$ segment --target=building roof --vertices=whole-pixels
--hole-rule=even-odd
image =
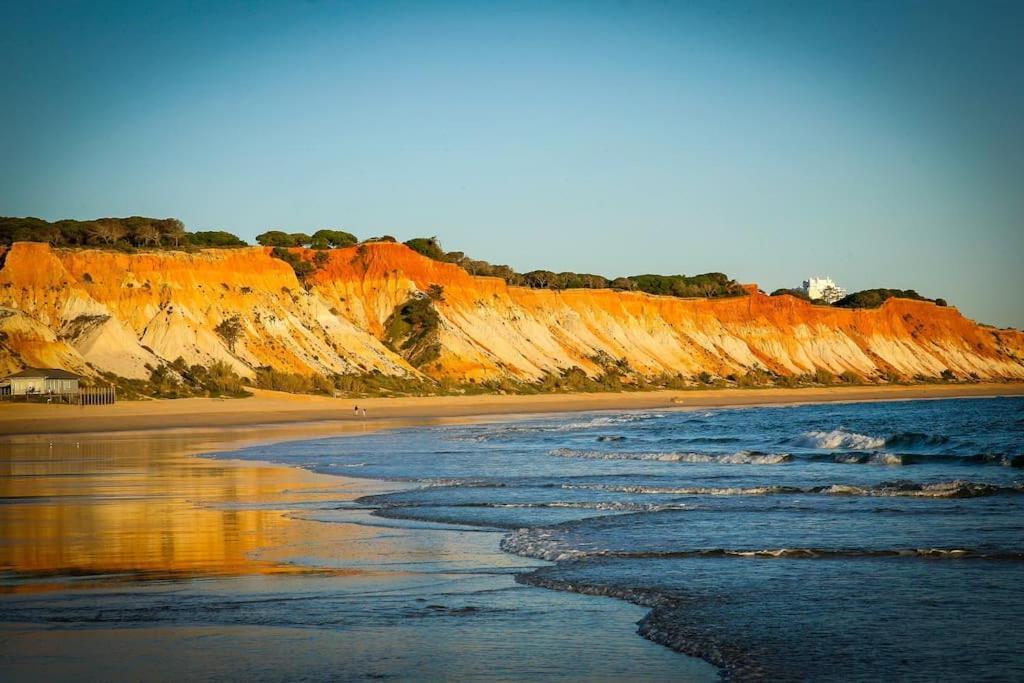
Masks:
[[[49,368],[25,368],[24,370],[7,376],[6,379],[17,378],[56,379],[81,379],[81,376],[61,369]]]

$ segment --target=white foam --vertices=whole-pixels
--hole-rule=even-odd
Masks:
[[[868,450],[877,449],[883,447],[887,441],[883,438],[851,432],[839,429],[828,431],[812,431],[803,433],[795,442],[799,446],[818,449],[835,449]]]
[[[600,460],[629,460],[692,463],[771,465],[780,464],[793,460],[789,453],[775,453],[767,454],[742,451],[730,454],[712,454],[677,452],[654,452],[640,453],[596,451],[561,448],[548,452],[551,456]]]
[[[751,496],[770,495],[789,492],[792,490],[777,486],[745,487],[665,487],[600,484],[567,484],[563,488],[599,490],[611,492],[631,494],[684,495],[735,496]]]

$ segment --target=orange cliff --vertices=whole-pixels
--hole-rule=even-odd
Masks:
[[[963,317],[955,308],[894,298],[875,310],[853,310],[813,306],[790,296],[768,297],[751,288],[751,296],[716,300],[674,298],[608,290],[540,290],[508,286],[502,279],[472,276],[457,266],[430,260],[400,244],[376,243],[325,252],[303,285],[289,266],[262,247],[185,252],[161,251],[126,254],[112,251],[51,249],[47,244],[16,243],[6,252],[0,274],[0,373],[26,365],[57,366],[87,373],[106,371],[128,377],[146,377],[149,367],[181,357],[191,364],[225,361],[247,377],[260,365],[300,373],[379,373],[472,379],[538,379],[546,373],[577,366],[596,376],[607,363],[623,362],[640,375],[740,374],[757,367],[783,374],[800,374],[822,368],[837,374],[849,370],[870,378],[891,370],[905,376],[939,376],[944,370],[985,379],[1024,379],[1024,333],[981,326]],[[444,290],[434,305],[439,323],[432,333],[437,352],[419,368],[384,343],[388,318],[410,298],[424,296],[436,284]],[[234,318],[242,332],[231,345],[216,331],[219,324]],[[317,252],[296,249],[296,255],[312,263]]]

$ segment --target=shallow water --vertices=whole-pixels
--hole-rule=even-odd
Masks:
[[[318,471],[412,483],[416,488],[357,500],[389,521],[505,530],[500,547],[521,557],[554,561],[556,565],[520,571],[519,582],[558,590],[612,596],[654,608],[640,624],[640,634],[671,648],[704,657],[735,679],[872,680],[881,678],[1003,680],[1024,679],[1024,656],[1016,644],[1024,619],[1024,410],[1024,398],[1001,398],[560,416],[507,424],[438,427],[277,445],[243,450],[242,457],[278,461]]]
[[[296,468],[191,457],[187,454],[212,447],[231,448],[236,441],[229,435],[180,436],[148,435],[18,439],[0,443],[0,681],[155,680],[529,680],[538,678],[577,681],[628,677],[640,680],[713,680],[714,668],[644,640],[622,637],[646,611],[610,597],[599,601],[518,583],[515,575],[544,563],[499,551],[500,532],[433,522],[415,522],[371,516],[372,508],[351,502],[357,496],[404,488],[399,484],[323,476]],[[285,458],[306,445],[285,443],[273,448]]]

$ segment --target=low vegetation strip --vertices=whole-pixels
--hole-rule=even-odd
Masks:
[[[51,222],[32,217],[0,217],[0,245],[9,245],[19,241],[45,242],[57,247],[74,248],[92,247],[109,248],[129,252],[139,249],[160,249],[191,250],[202,248],[231,248],[247,246],[246,242],[230,232],[215,230],[188,232],[181,220],[173,218],[162,219],[134,216],[125,218],[102,218],[91,220],[62,220]],[[611,289],[667,296],[714,298],[744,296],[748,291],[739,283],[722,272],[712,272],[689,276],[680,274],[674,275],[644,274],[613,278],[597,274],[535,270],[521,273],[506,265],[497,265],[471,258],[459,251],[445,251],[437,237],[418,237],[404,242],[405,246],[428,258],[459,266],[472,275],[498,277],[515,286],[555,290],[578,289]],[[351,247],[363,243],[398,241],[389,234],[360,241],[353,233],[335,229],[321,229],[310,234],[272,229],[258,235],[255,239],[260,246],[274,247],[272,255],[288,263],[302,282],[325,262],[326,258],[308,260],[289,250],[295,248],[322,250]],[[946,306],[945,299],[927,299],[913,290],[876,288],[855,292],[832,304],[844,308],[876,308],[889,298],[896,297],[935,302]],[[809,300],[806,294],[798,289],[780,289],[772,292],[772,296],[786,294]]]

